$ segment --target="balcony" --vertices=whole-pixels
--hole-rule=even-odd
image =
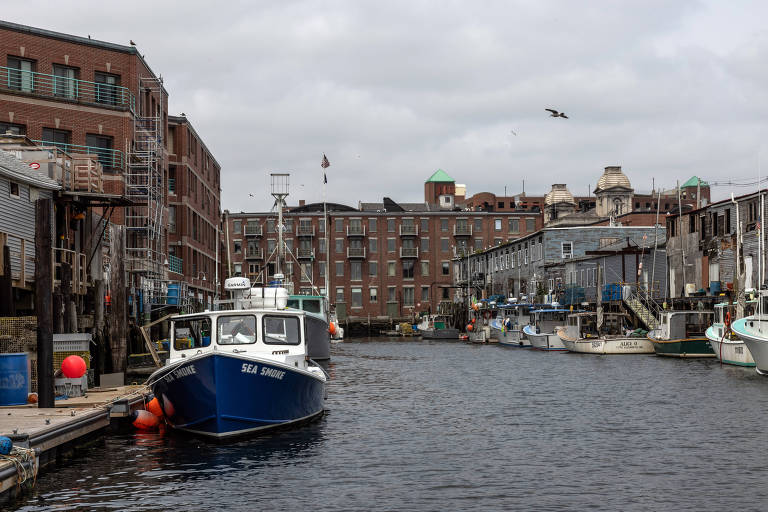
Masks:
[[[250,225],[246,224],[245,229],[245,236],[254,236],[258,237],[262,236],[262,227],[259,225]]]
[[[399,228],[399,232],[400,236],[418,236],[418,227],[415,225],[401,225]]]
[[[454,259],[455,258],[463,258],[468,256],[472,254],[472,250],[470,248],[466,247],[454,247],[453,252]]]
[[[70,78],[0,66],[0,89],[41,97],[46,97],[65,101],[92,104],[106,107],[126,109],[135,112],[136,103],[134,94],[125,87]]]
[[[311,249],[307,249],[300,248],[296,249],[296,255],[297,259],[314,259],[314,251]]]
[[[251,248],[246,250],[245,257],[247,259],[255,259],[260,260],[264,258],[263,255],[263,249],[261,248]]]
[[[95,156],[104,169],[115,170],[125,170],[125,160],[123,151],[113,149],[90,146],[60,143],[42,140],[33,140],[31,141],[44,148],[49,148],[58,150],[66,153],[71,156],[95,155]]]
[[[473,231],[471,225],[454,225],[453,236],[472,236]]]
[[[362,247],[358,248],[356,247],[347,247],[347,259],[365,259],[366,255],[366,248]]]
[[[347,236],[350,237],[355,236],[359,236],[364,237],[366,233],[365,228],[364,226],[348,226],[347,229]]]
[[[400,258],[418,258],[418,254],[419,250],[418,248],[413,248],[401,247],[400,250]]]
[[[298,225],[296,231],[296,236],[311,236],[309,237],[315,236],[315,228],[314,226]]]

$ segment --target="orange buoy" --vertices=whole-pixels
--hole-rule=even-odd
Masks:
[[[160,419],[155,415],[149,411],[145,410],[136,410],[131,413],[132,423],[134,427],[140,430],[153,430],[157,428],[160,423]]]
[[[38,401],[38,394],[36,393],[32,393],[28,394],[27,402],[31,404],[37,403]]]
[[[335,335],[336,333],[336,326],[334,322],[329,322],[329,332],[331,335]]]
[[[470,324],[468,324],[466,328],[468,332],[473,330],[473,326],[470,322]]]
[[[146,404],[146,410],[150,412],[159,418],[162,418],[164,414],[161,406],[159,401],[157,397],[155,397]]]
[[[476,318],[472,318],[471,321],[472,325],[473,324],[476,322]]]

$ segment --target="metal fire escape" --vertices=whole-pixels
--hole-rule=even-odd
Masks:
[[[126,251],[126,268],[130,277],[129,285],[134,300],[135,312],[149,312],[138,305],[163,302],[166,294],[164,279],[165,233],[163,222],[165,202],[164,195],[164,130],[162,113],[165,93],[161,78],[149,77],[140,77],[138,105],[134,119],[133,139],[126,168],[125,181],[125,194],[135,205],[126,209],[125,221],[127,230]]]

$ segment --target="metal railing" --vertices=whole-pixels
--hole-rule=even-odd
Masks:
[[[418,256],[418,248],[413,248],[401,247],[400,250],[400,258],[417,258]]]
[[[353,226],[351,225],[347,227],[347,236],[365,236],[366,232],[365,227],[363,226]]]
[[[399,236],[418,236],[418,227],[415,225],[403,225],[399,226]]]
[[[471,236],[473,231],[471,225],[454,225],[453,236]]]
[[[261,248],[252,248],[246,250],[246,256],[245,254],[246,259],[263,259],[263,249]]]
[[[366,256],[366,248],[349,247],[348,249],[347,247],[347,257],[350,258],[365,258]]]
[[[245,236],[262,236],[262,227],[259,225],[250,225],[246,224],[245,229]]]
[[[315,230],[314,226],[306,226],[299,225],[297,228],[296,232],[296,236],[314,236],[315,234]]]
[[[296,255],[297,259],[310,259],[314,257],[314,251],[311,249],[300,248],[296,249]]]
[[[44,148],[49,148],[54,147],[70,155],[96,155],[102,166],[107,169],[116,169],[123,170],[125,165],[124,153],[119,150],[82,145],[71,144],[40,140],[31,140]]]
[[[136,104],[134,95],[128,88],[116,85],[94,82],[13,68],[0,66],[0,88],[14,91],[59,99],[103,105],[111,107],[127,108],[134,113]]]

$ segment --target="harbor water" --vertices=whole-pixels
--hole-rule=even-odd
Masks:
[[[349,340],[333,347],[325,418],[293,430],[229,444],[218,444],[181,434],[113,433],[38,477],[36,488],[11,505],[22,511],[61,510],[430,510],[754,510],[768,502],[768,436],[767,432],[768,380],[751,369],[723,366],[714,360],[681,360],[650,355],[600,356],[542,352],[491,345],[420,341],[416,338]]]

